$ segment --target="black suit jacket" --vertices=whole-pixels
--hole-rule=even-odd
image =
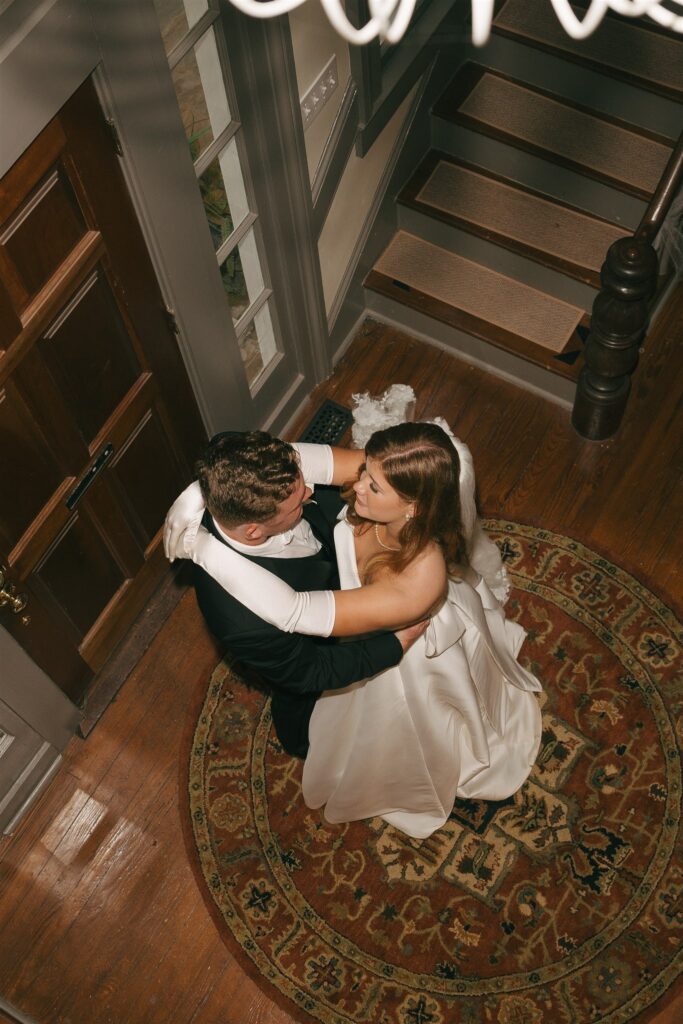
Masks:
[[[265,680],[272,692],[271,708],[274,726],[281,744],[291,754],[304,757],[308,748],[308,724],[316,699],[322,691],[346,687],[357,680],[369,677],[400,662],[403,651],[394,633],[384,633],[361,640],[339,642],[332,639],[311,637],[283,632],[258,617],[228,593],[200,567],[193,565],[193,577],[198,604],[211,631],[238,660]],[[272,572],[298,590],[338,589],[339,585],[333,539],[333,522],[314,501],[305,506],[304,513],[322,547],[316,555],[302,558],[266,558],[245,556]],[[210,515],[206,512],[203,523],[212,534],[223,542]],[[316,489],[316,498],[329,501],[329,489]]]

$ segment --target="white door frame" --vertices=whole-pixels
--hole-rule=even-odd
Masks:
[[[327,329],[314,236],[302,130],[297,120],[298,102],[291,103],[287,91],[295,80],[287,20],[280,26],[253,24],[241,14],[236,29],[262,50],[258,68],[240,64],[234,77],[271,71],[281,79],[272,83],[272,101],[266,133],[272,160],[272,138],[279,137],[283,150],[278,170],[271,174],[271,188],[258,197],[262,222],[276,248],[271,262],[278,261],[279,281],[273,282],[283,336],[295,357],[296,371],[280,382],[272,381],[254,397],[249,392],[206,225],[152,0],[12,0],[0,10],[0,106],[3,128],[0,138],[0,177],[9,168],[87,77],[93,73],[103,109],[116,125],[123,152],[122,166],[163,294],[179,325],[178,343],[209,436],[222,429],[284,428],[311,389],[331,371],[327,343]],[[259,139],[264,125],[248,133],[256,152],[250,155],[252,165],[261,158]]]

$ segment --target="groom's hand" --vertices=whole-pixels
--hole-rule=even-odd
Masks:
[[[401,644],[404,655],[417,639],[425,633],[430,620],[426,618],[412,625],[396,631],[395,634]]]

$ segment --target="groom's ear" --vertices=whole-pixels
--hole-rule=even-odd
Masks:
[[[243,528],[245,538],[249,541],[258,541],[266,539],[262,524],[256,523],[248,523]]]

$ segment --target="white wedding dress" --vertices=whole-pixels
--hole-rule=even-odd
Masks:
[[[425,634],[413,645],[397,666],[342,690],[328,691],[316,702],[309,728],[310,749],[303,770],[303,797],[309,808],[325,807],[325,818],[331,822],[345,822],[379,816],[411,837],[423,839],[445,824],[458,797],[500,801],[514,793],[527,778],[540,746],[541,714],[536,693],[542,689],[536,678],[515,660],[526,634],[520,625],[506,620],[502,609],[483,580],[474,588],[463,581],[450,581],[446,600]],[[359,587],[353,529],[343,518],[334,530],[342,590]]]
[[[411,837],[423,840],[444,824],[457,797],[490,800],[506,799],[523,784],[533,765],[541,740],[541,713],[536,693],[542,690],[539,681],[516,660],[526,633],[520,625],[506,620],[502,607],[510,587],[498,547],[486,536],[476,512],[474,467],[468,447],[453,435],[444,419],[436,419],[459,452],[461,517],[469,564],[481,578],[476,588],[463,581],[449,581],[446,602],[397,666],[342,690],[327,691],[317,701],[309,726],[310,749],[303,770],[303,797],[310,808],[322,807],[329,822],[343,822],[379,816]],[[198,528],[205,507],[196,483],[179,496],[167,518],[163,545],[169,558],[189,556],[260,617],[284,630],[328,636],[334,621],[334,603],[331,591],[295,592],[281,580],[245,559]],[[342,590],[359,588],[353,529],[343,514],[335,529],[335,542]],[[297,445],[304,479],[310,484],[331,482],[332,452],[321,445]],[[371,399],[365,403],[375,420],[387,414],[381,402],[394,395],[396,385],[379,404]],[[406,393],[413,390],[405,387],[398,396],[405,405]],[[384,424],[374,422],[368,432]]]

